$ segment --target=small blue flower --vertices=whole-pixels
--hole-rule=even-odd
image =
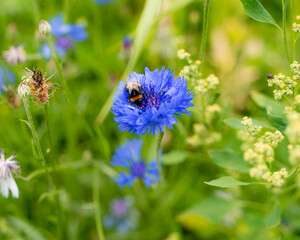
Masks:
[[[137,222],[137,220],[139,216],[139,214],[136,209],[133,208],[133,204],[134,202],[133,198],[129,196],[125,196],[127,197],[121,198],[113,199],[110,205],[110,213],[104,217],[104,225],[107,229],[111,229],[115,228],[119,233],[126,233],[136,228]]]
[[[51,59],[52,55],[50,48],[48,44],[49,43],[43,43],[41,51],[44,58],[44,59],[49,60]],[[53,47],[56,54],[59,59],[61,59],[65,56],[67,52],[66,48],[61,47],[56,44],[55,43]]]
[[[49,20],[49,22],[51,26],[51,35],[55,36],[56,38],[55,42],[53,47],[59,58],[63,58],[66,54],[68,49],[72,48],[76,42],[81,42],[85,41],[88,37],[88,33],[85,30],[86,25],[80,24],[71,24],[73,23],[65,24],[63,22],[63,15],[61,14],[57,14],[57,15]],[[50,59],[52,55],[48,44],[44,43],[42,46],[42,54],[45,59]]]
[[[193,94],[188,88],[187,82],[184,77],[179,77],[176,79],[170,69],[165,70],[164,66],[160,71],[157,69],[152,72],[147,68],[145,68],[145,74],[139,74],[135,72],[132,72],[127,81],[128,83],[133,82],[139,83],[142,96],[142,101],[139,107],[129,99],[129,94],[126,90],[127,82],[121,81],[117,87],[117,91],[114,96],[114,102],[112,106],[112,113],[116,116],[114,121],[118,123],[120,131],[128,131],[140,135],[144,135],[146,133],[158,134],[159,130],[165,132],[164,125],[169,129],[173,129],[173,124],[177,123],[175,116],[181,116],[181,114],[185,114],[190,115],[188,108],[193,106],[192,102]]]
[[[146,187],[150,187],[155,182],[159,181],[160,177],[159,172],[157,166],[156,159],[153,159],[150,163],[146,163],[141,157],[142,144],[142,140],[136,139],[128,140],[125,144],[120,146],[115,152],[112,158],[111,165],[114,166],[121,167],[127,169],[127,172],[123,171],[119,173],[118,177],[112,179],[122,188],[127,185],[132,186],[135,180],[136,179],[140,179],[144,181]]]
[[[4,69],[0,64],[0,93],[1,93],[6,85],[15,83],[16,81],[16,76],[13,71],[9,69],[6,65],[4,65]]]
[[[116,0],[94,0],[94,2],[100,5],[105,5],[113,2]]]

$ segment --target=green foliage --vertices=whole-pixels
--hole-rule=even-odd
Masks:
[[[284,134],[284,132],[288,124],[287,121],[283,118],[279,116],[273,115],[268,109],[267,112],[267,119],[279,130]]]
[[[272,112],[274,114],[279,116],[283,116],[284,114],[284,104],[281,102],[277,101],[272,98],[265,95],[256,91],[252,91],[251,93],[251,97],[252,99],[258,106],[266,111],[268,110]]]
[[[162,160],[164,165],[172,165],[181,163],[186,160],[187,155],[188,157],[188,153],[189,152],[176,150],[171,152],[163,154],[162,156]]]
[[[272,209],[266,216],[264,220],[265,223],[268,228],[273,227],[274,227],[280,224],[281,220],[281,210],[279,202],[275,202],[275,203]]]
[[[225,168],[226,169],[232,169],[242,173],[247,173],[249,170],[249,165],[244,161],[243,157],[237,154],[232,151],[228,150],[211,150],[209,153],[210,156],[214,163],[221,167]]]
[[[281,29],[273,18],[269,13],[258,0],[241,0],[242,3],[244,7],[245,11],[248,15],[250,17],[257,21],[271,24],[275,26],[280,30],[282,30]]]
[[[230,176],[225,176],[220,178],[219,178],[205,183],[212,186],[224,188],[236,186],[240,186],[252,184],[249,182],[243,182],[236,179]]]
[[[157,240],[178,240],[279,239],[298,240],[300,235],[299,172],[297,132],[299,121],[285,110],[289,106],[293,114],[299,114],[299,84],[288,88],[294,91],[291,95],[285,94],[280,101],[274,100],[272,91],[268,86],[266,74],[281,72],[299,82],[296,73],[290,74],[290,63],[283,57],[286,48],[293,61],[299,60],[299,33],[291,32],[293,22],[299,23],[295,16],[300,14],[299,1],[283,1],[287,4],[283,10],[279,1],[245,0],[211,1],[204,15],[204,0],[116,0],[106,5],[99,5],[92,1],[41,1],[5,0],[0,2],[0,46],[1,54],[11,46],[25,45],[27,61],[13,66],[0,59],[0,66],[8,66],[18,77],[12,88],[15,92],[27,68],[39,67],[53,77],[49,79],[57,88],[47,104],[49,121],[49,133],[44,113],[44,106],[29,99],[33,120],[47,167],[41,162],[38,150],[32,139],[31,126],[27,120],[23,105],[12,109],[5,91],[0,91],[0,147],[5,150],[6,158],[15,153],[22,170],[13,174],[20,191],[19,199],[0,197],[0,240],[42,240],[101,239],[101,224],[105,240]],[[131,71],[142,73],[145,66],[152,70],[164,66],[170,68],[177,76],[181,73],[198,73],[185,76],[194,95],[194,107],[189,109],[192,116],[179,116],[173,130],[167,130],[162,141],[162,180],[147,189],[141,181],[135,181],[132,187],[127,186],[122,189],[112,180],[124,169],[110,166],[110,162],[116,148],[127,140],[139,137],[143,139],[142,155],[147,163],[156,155],[155,137],[151,135],[137,136],[124,131],[119,131],[111,113],[112,95],[118,82],[126,79]],[[58,64],[69,88],[66,92],[59,72],[52,60],[47,61],[40,56],[43,40],[37,32],[39,21],[43,19],[47,20],[59,12],[63,13],[65,23],[85,23],[89,36],[86,41],[75,44]],[[132,219],[137,226],[126,233],[106,226],[113,199],[128,197],[134,211]],[[245,127],[241,123],[245,115],[252,119],[253,126],[259,126],[255,135],[240,134]],[[133,47],[127,60],[120,59],[124,35],[131,38]],[[182,48],[190,54],[186,62],[179,60],[175,53]],[[286,25],[286,40],[272,26]],[[264,159],[267,154],[273,157],[263,165],[254,165],[251,161]],[[201,54],[206,56],[202,64],[198,61],[202,40],[206,38],[208,43],[202,47]],[[283,140],[274,139],[277,128],[284,136]],[[218,83],[211,87],[208,80],[218,78]],[[283,90],[291,83],[285,83],[284,89],[277,85],[276,90]],[[207,30],[207,35],[203,31],[203,22]],[[250,21],[244,12],[251,18],[259,22]],[[274,185],[274,179],[281,184]],[[295,63],[294,72],[298,71]]]

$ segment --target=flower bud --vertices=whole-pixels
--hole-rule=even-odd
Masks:
[[[30,88],[24,81],[22,82],[21,82],[18,88],[18,93],[21,98],[25,98],[29,96],[28,95],[30,94]]]
[[[39,30],[41,34],[45,37],[49,36],[49,35],[51,31],[51,25],[47,22],[49,21],[43,20],[41,20],[39,24]]]

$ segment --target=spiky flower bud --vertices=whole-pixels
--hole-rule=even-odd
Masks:
[[[39,24],[39,30],[41,34],[45,37],[48,37],[51,31],[51,26],[48,22],[48,21],[45,20],[41,20]]]
[[[18,87],[18,93],[21,98],[27,98],[29,96],[30,92],[30,88],[26,82],[24,80],[23,83],[22,81]]]

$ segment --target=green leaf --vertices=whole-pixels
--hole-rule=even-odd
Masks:
[[[188,154],[188,152],[184,151],[176,150],[162,155],[163,164],[166,165],[173,165],[178,164],[186,160],[186,158]]]
[[[220,96],[221,94],[220,93],[216,93],[213,97],[209,99],[208,104],[211,104],[209,105],[216,103],[216,102]]]
[[[233,152],[234,151],[226,150],[211,150],[209,153],[210,156],[215,164],[221,167],[228,169],[232,169],[242,173],[247,173],[249,170],[249,165],[244,161],[243,157],[238,154]]]
[[[267,117],[270,122],[280,131],[284,134],[285,128],[287,127],[288,123],[285,119],[279,116],[273,115],[268,109],[267,111]]]
[[[281,29],[273,18],[269,13],[258,0],[241,0],[242,3],[246,13],[247,13],[248,16],[255,20],[259,22],[267,23],[271,24],[275,26],[281,31]]]
[[[241,130],[239,129],[244,129],[244,126],[241,124],[242,118],[229,118],[224,120],[225,124],[226,124],[231,127],[235,129]],[[261,126],[266,129],[270,129],[272,130],[276,129],[272,126],[266,123],[260,121],[251,117],[252,120],[255,125]]]
[[[185,7],[193,2],[195,0],[180,0],[174,1],[174,0],[171,2],[173,3],[169,5],[168,4],[166,8],[162,14],[165,16],[165,15],[169,15]]]
[[[24,239],[37,240],[46,240],[47,238],[40,233],[37,229],[27,222],[26,221],[16,217],[10,216],[8,219],[8,220],[13,227],[17,230],[22,232],[28,237]]]
[[[250,94],[253,101],[261,108],[267,111],[268,108],[274,114],[280,116],[284,116],[284,111],[285,105],[282,103],[275,100],[274,99],[263,94],[255,91],[252,91]]]
[[[211,181],[209,182],[204,182],[207,184],[213,186],[224,188],[236,186],[247,185],[252,184],[249,182],[242,182],[230,176],[225,176]]]
[[[214,223],[220,223],[227,213],[236,207],[235,203],[222,198],[212,197],[210,197],[205,199],[199,203],[193,206],[178,216],[177,219],[181,222],[188,221],[189,217],[194,216],[203,217],[208,220]]]
[[[279,202],[276,202],[274,205],[273,209],[267,214],[264,220],[265,223],[268,228],[273,227],[274,227],[280,224],[281,220],[281,211]]]
[[[19,119],[19,121],[26,124],[29,128],[31,131],[31,127],[30,124],[27,120]]]

